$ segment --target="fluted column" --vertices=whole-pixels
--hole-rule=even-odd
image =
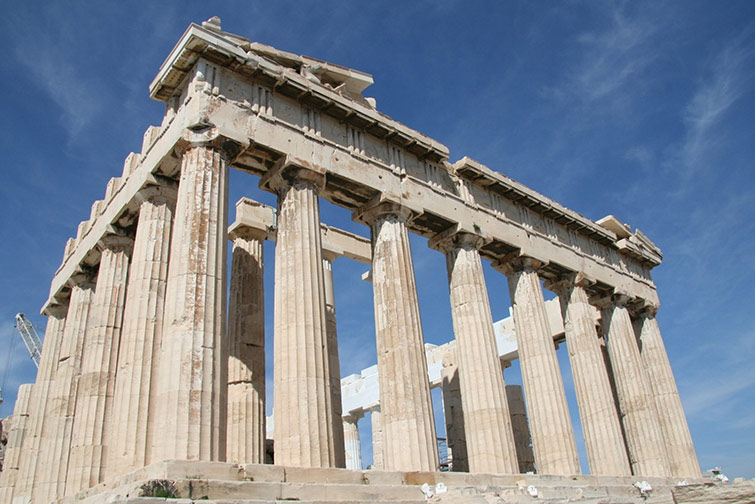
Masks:
[[[512,428],[515,440],[519,471],[521,474],[535,471],[534,456],[531,443],[531,436],[522,391],[521,385],[506,385],[506,391],[508,404],[511,417]]]
[[[228,378],[228,416],[227,461],[240,464],[247,463],[265,463],[265,370],[264,269],[263,246],[265,237],[263,232],[246,228],[234,232],[229,236],[233,241],[232,262],[230,280],[229,319],[228,335],[229,343]]]
[[[89,274],[79,273],[70,279],[71,289],[69,305],[54,381],[51,385],[52,390],[47,409],[48,416],[43,427],[43,442],[40,457],[42,468],[37,470],[37,476],[32,492],[32,503],[45,503],[64,496],[71,444],[71,437],[76,405],[77,391],[81,369],[82,351],[86,343],[87,327],[94,294],[94,285]]]
[[[372,282],[374,294],[374,310],[377,346],[377,359],[383,432],[383,457],[386,470],[419,471],[438,471],[438,452],[421,322],[407,224],[410,215],[407,209],[391,202],[382,202],[362,208],[356,218],[370,225],[372,236]]]
[[[541,284],[536,270],[541,265],[539,261],[524,256],[496,266],[507,275],[511,300],[524,388],[531,430],[536,469],[539,474],[572,475],[580,473],[579,461],[561,373],[546,313]]]
[[[349,416],[343,418],[342,424],[343,426],[343,435],[345,443],[345,468],[353,470],[362,470],[361,446],[358,427],[358,423],[360,416]]]
[[[658,414],[661,432],[663,436],[672,476],[691,478],[702,477],[695,450],[672,370],[660,332],[653,307],[642,311],[635,320],[635,331],[640,343],[640,356],[646,371]]]
[[[332,269],[333,262],[338,256],[332,253],[323,252],[323,264],[325,299],[326,328],[328,347],[328,357],[331,387],[331,402],[333,410],[332,417],[334,424],[333,428],[336,463],[336,467],[347,467],[347,458],[345,442],[345,427],[343,427],[340,364],[338,345],[334,288]],[[361,461],[359,469],[361,471]]]
[[[132,238],[115,235],[106,235],[100,242],[101,256],[95,291],[87,329],[86,340],[82,355],[81,372],[77,391],[76,406],[65,494],[71,495],[102,482],[101,470],[106,451],[104,440],[106,431],[112,427],[106,422],[110,417],[115,381],[115,372],[119,348],[128,273],[129,259],[133,244]]]
[[[191,460],[223,460],[226,454],[227,400],[227,351],[225,339],[227,218],[228,169],[225,154],[211,145],[198,143],[191,145],[182,157],[181,170],[170,249],[164,325],[157,390],[159,428],[154,461],[168,459]]]
[[[478,248],[482,242],[478,236],[468,233],[442,234],[430,240],[430,246],[445,252],[448,273],[452,313],[460,380],[461,398],[463,406],[469,471],[502,474],[518,474],[518,465],[503,376],[499,361],[489,301]]]
[[[631,320],[626,307],[627,296],[616,294],[609,298],[600,300],[604,330],[607,335],[607,346],[613,372],[618,400],[632,472],[635,476],[648,476],[665,477],[670,476],[668,461],[652,394],[645,371],[642,364]]]
[[[276,464],[309,467],[335,467],[336,459],[331,380],[325,311],[325,289],[322,260],[318,192],[324,181],[323,175],[296,166],[281,163],[261,180],[261,186],[278,194],[277,236],[275,253],[274,360],[274,431]]]
[[[469,472],[468,451],[465,429],[465,413],[462,403],[462,394],[460,382],[458,364],[447,362],[445,357],[441,372],[443,407],[446,430],[446,442],[451,454],[451,471],[456,472]]]
[[[0,502],[11,502],[14,487],[18,480],[23,445],[27,436],[30,425],[30,401],[32,394],[32,390],[37,384],[24,384],[19,387],[10,425],[3,425],[9,429],[7,433],[7,443],[4,454],[2,470],[0,474]]]
[[[381,412],[380,406],[371,410],[371,424],[372,438],[373,460],[373,468],[380,470],[384,469],[383,446],[383,436]]]
[[[594,309],[590,306],[585,286],[589,284],[584,277],[574,274],[547,287],[559,295],[564,324],[567,345],[587,455],[591,474],[598,475],[624,476],[631,474],[619,418],[603,358],[595,323]]]
[[[166,186],[153,186],[140,192],[137,196],[140,202],[138,220],[126,295],[125,310],[118,361],[115,392],[108,436],[106,444],[109,448],[105,471],[106,477],[125,473],[150,464],[157,421],[154,400],[159,351],[162,344],[163,324],[173,210],[176,196],[175,188]]]
[[[16,495],[30,497],[33,485],[37,480],[37,475],[47,463],[40,455],[43,451],[45,424],[51,421],[50,400],[56,375],[68,307],[67,305],[54,305],[47,310],[48,318],[36,381],[30,397],[30,411],[28,424],[19,464],[19,472],[14,491]]]

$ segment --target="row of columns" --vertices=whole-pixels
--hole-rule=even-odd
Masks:
[[[101,256],[98,274],[83,272],[71,278],[68,306],[51,309],[39,378],[31,396],[39,399],[29,430],[27,465],[20,473],[17,489],[38,503],[74,493],[113,476],[163,459],[264,462],[264,315],[262,291],[262,235],[235,236],[228,338],[225,329],[228,165],[222,150],[209,143],[193,143],[183,153],[178,191],[167,186],[142,191],[135,239],[113,232],[99,243]],[[284,161],[265,175],[259,185],[278,194],[274,346],[275,458],[276,464],[325,468],[355,465],[353,423],[341,419],[340,378],[330,264],[333,259],[322,253],[318,199],[325,175]],[[643,351],[638,347],[625,299],[615,296],[601,305],[616,389],[618,413],[584,286],[577,277],[553,285],[561,293],[567,338],[592,474],[699,475],[689,434],[655,319],[650,312],[635,320]],[[381,411],[372,420],[378,426],[379,466],[392,470],[437,470],[438,451],[408,230],[411,212],[397,203],[377,199],[355,212],[355,219],[370,226],[372,238],[372,275]],[[496,352],[491,313],[479,255],[480,239],[472,234],[452,230],[432,239],[430,245],[446,254],[469,467],[472,472],[515,473],[520,470],[506,389]],[[508,276],[537,471],[546,474],[579,474],[577,453],[558,363],[547,322],[536,260],[522,257],[495,265]]]

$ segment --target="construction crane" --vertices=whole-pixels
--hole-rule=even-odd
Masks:
[[[38,368],[42,349],[42,343],[33,325],[23,313],[19,313],[15,315],[16,327],[21,336],[32,359]]]

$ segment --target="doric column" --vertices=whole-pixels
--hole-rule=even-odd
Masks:
[[[658,414],[661,432],[665,441],[666,450],[669,461],[671,475],[675,477],[697,478],[701,477],[701,473],[688,425],[671,367],[655,316],[656,308],[647,308],[641,312],[635,320],[635,331],[640,343],[640,356],[646,371]]]
[[[360,416],[348,416],[343,418],[342,424],[343,426],[343,435],[345,443],[345,468],[353,470],[362,470],[361,446],[358,427],[358,423]]]
[[[443,407],[446,430],[446,437],[447,445],[451,455],[451,471],[456,472],[469,472],[468,452],[465,428],[465,413],[462,403],[462,392],[459,377],[458,366],[454,363],[447,363],[445,358],[441,372]]]
[[[286,163],[285,159],[278,166],[267,173],[260,183],[261,187],[276,192],[278,197],[277,232],[275,255],[274,358],[274,431],[276,464],[309,467],[335,467],[336,459],[331,380],[325,311],[325,291],[322,259],[318,192],[324,182],[324,175]]]
[[[372,257],[372,282],[374,294],[374,310],[377,346],[377,360],[382,418],[384,469],[407,471],[438,471],[438,453],[423,337],[407,224],[410,213],[408,209],[392,202],[385,201],[364,206],[355,218],[371,226],[373,252]]]
[[[109,449],[106,464],[105,477],[126,473],[149,464],[151,459],[157,420],[154,400],[159,350],[162,344],[162,337],[173,210],[176,196],[175,187],[153,186],[139,192],[137,196],[140,203],[138,220],[126,295],[125,310],[118,361],[115,394],[106,445]]]
[[[168,459],[191,460],[222,460],[226,453],[225,438],[227,407],[227,350],[225,346],[225,328],[228,166],[224,152],[208,144],[192,143],[183,155],[170,250],[163,336],[157,385],[158,419],[157,454],[152,461]]]
[[[15,495],[30,496],[33,485],[46,462],[41,455],[43,451],[45,424],[51,421],[52,415],[50,397],[53,391],[53,386],[59,361],[60,351],[68,308],[67,305],[56,305],[47,309],[48,320],[43,343],[43,348],[35,384],[30,397],[30,413],[28,421],[27,432],[23,446],[20,461],[18,478],[15,484]]]
[[[233,240],[232,262],[230,280],[229,317],[228,337],[229,343],[228,374],[228,416],[227,461],[238,464],[249,463],[265,463],[265,375],[264,262],[263,254],[264,232],[248,228],[234,231],[229,237]]]
[[[0,502],[12,502],[13,489],[18,480],[23,445],[27,436],[30,425],[30,401],[33,389],[37,384],[24,384],[19,387],[10,425],[4,423],[4,427],[9,428],[7,434],[7,443],[4,454],[2,470],[0,474]]]
[[[587,455],[591,474],[598,475],[624,476],[631,474],[619,418],[601,351],[594,313],[594,309],[590,306],[585,288],[590,283],[581,275],[573,274],[547,286],[559,295],[569,356]]]
[[[332,266],[334,261],[338,256],[332,253],[323,251],[323,265],[325,300],[326,328],[328,347],[328,357],[331,387],[332,406],[333,410],[332,417],[334,424],[333,429],[336,460],[336,467],[347,467],[347,458],[344,435],[346,427],[343,426],[342,411],[341,382],[337,332],[334,288]],[[361,470],[361,461],[358,469]],[[344,449],[340,450],[343,445]]]
[[[373,468],[380,470],[384,469],[383,446],[383,435],[380,406],[371,409],[372,450],[373,448]]]
[[[444,252],[446,257],[457,356],[469,471],[474,472],[502,474],[518,474],[518,465],[503,377],[499,361],[489,301],[478,248],[481,244],[481,237],[468,233],[443,233],[430,240],[430,246]]]
[[[77,388],[81,371],[82,350],[86,343],[87,327],[94,294],[94,285],[89,274],[82,273],[72,276],[70,281],[71,289],[69,305],[54,381],[51,385],[52,390],[47,409],[48,415],[43,428],[43,441],[40,459],[43,468],[37,470],[38,476],[32,490],[32,502],[46,503],[64,496],[71,443],[72,428],[76,408]]]
[[[521,474],[535,471],[534,456],[531,443],[531,436],[522,391],[521,385],[506,385],[506,395],[511,415],[512,428],[515,440],[519,471]]]
[[[86,339],[82,354],[81,373],[77,389],[76,405],[65,494],[71,495],[101,482],[101,470],[106,451],[104,444],[105,432],[112,427],[105,421],[110,418],[115,381],[115,375],[125,300],[129,261],[133,239],[117,235],[106,235],[98,245],[101,250],[99,270],[87,328]]]
[[[542,265],[539,261],[525,256],[495,266],[507,275],[511,300],[523,381],[531,430],[536,469],[539,474],[572,475],[580,473],[579,461],[561,373],[546,313],[541,284],[536,270]]]
[[[665,477],[670,476],[668,461],[652,394],[641,360],[631,320],[626,307],[627,297],[619,294],[615,294],[610,297],[599,300],[602,311],[603,327],[607,337],[607,346],[613,372],[618,400],[632,472],[635,476],[646,476]]]

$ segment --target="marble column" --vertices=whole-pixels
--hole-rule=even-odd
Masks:
[[[86,341],[82,354],[81,373],[77,389],[76,406],[72,434],[65,495],[71,495],[102,482],[101,471],[105,452],[105,433],[113,427],[105,421],[110,418],[115,381],[115,376],[125,300],[130,255],[133,245],[133,239],[118,235],[105,235],[97,246],[101,251],[99,270],[87,328]]]
[[[614,377],[619,406],[632,472],[636,476],[668,477],[670,474],[668,461],[652,394],[644,367],[643,367],[632,324],[626,305],[627,296],[616,294],[609,298],[600,300],[603,328],[607,335],[607,346]]]
[[[71,289],[68,313],[66,319],[54,381],[51,385],[51,395],[46,410],[48,415],[43,428],[43,441],[40,457],[42,468],[37,470],[38,476],[32,490],[32,503],[46,503],[64,496],[67,476],[73,423],[76,407],[77,389],[81,372],[82,352],[86,342],[88,321],[94,295],[94,285],[89,274],[80,273],[73,276],[70,281]]]
[[[106,445],[109,449],[104,473],[106,477],[125,473],[148,465],[152,460],[152,451],[157,420],[155,410],[156,378],[158,370],[158,356],[162,343],[163,324],[173,210],[176,196],[175,188],[166,186],[153,186],[140,191],[137,195],[139,202],[139,214],[126,294],[125,311],[119,352],[114,400]]]
[[[227,400],[227,350],[225,346],[225,330],[228,170],[225,154],[211,145],[198,143],[191,145],[182,157],[180,177],[170,249],[165,312],[156,399],[159,426],[154,461],[168,459],[191,460],[223,460],[226,454]]]
[[[304,467],[335,467],[336,459],[331,378],[325,309],[325,285],[322,258],[318,193],[324,182],[324,175],[283,162],[267,173],[260,183],[261,187],[276,192],[278,197],[277,232],[275,253],[274,334],[274,431],[276,464]]]
[[[343,435],[345,442],[345,468],[353,470],[362,470],[361,448],[358,425],[359,416],[348,416],[343,418],[342,424],[343,426]]]
[[[372,240],[372,281],[374,296],[374,310],[377,346],[377,359],[382,419],[384,469],[404,471],[437,471],[439,465],[437,444],[416,286],[407,225],[410,211],[398,204],[386,201],[375,204],[370,203],[359,211],[355,218],[371,226]]]
[[[454,364],[447,365],[444,357],[444,366],[441,371],[443,407],[446,430],[446,437],[447,445],[451,455],[451,471],[456,472],[469,472],[468,453],[465,424],[465,411],[462,405],[462,394],[458,370],[458,366]]]
[[[383,445],[383,435],[381,413],[380,407],[376,407],[371,410],[371,424],[372,438],[373,460],[373,468],[379,470],[384,470]]]
[[[11,421],[3,425],[8,430],[2,468],[0,475],[0,502],[12,502],[13,489],[18,480],[23,445],[27,436],[30,425],[30,402],[32,390],[37,384],[24,384],[19,387],[12,417],[8,417]]]
[[[635,320],[635,332],[640,344],[640,356],[645,369],[654,399],[671,471],[671,476],[686,478],[700,478],[701,473],[695,450],[672,370],[655,316],[656,308],[649,308],[642,311]]]
[[[228,415],[227,462],[240,464],[249,463],[265,464],[265,322],[264,299],[264,265],[263,248],[265,233],[251,228],[235,231],[229,236],[233,241],[232,261],[230,283],[228,339],[229,343],[228,380]]]
[[[506,385],[506,395],[511,416],[512,428],[516,445],[516,450],[518,461],[519,472],[522,473],[534,472],[535,468],[534,455],[531,443],[531,435],[528,422],[521,385]]]
[[[332,253],[323,251],[323,264],[326,320],[326,328],[328,348],[328,357],[331,387],[331,402],[333,409],[332,417],[334,422],[333,426],[336,461],[336,467],[347,467],[347,458],[345,442],[345,427],[343,427],[340,364],[338,345],[334,288],[332,267],[333,263],[338,256]],[[344,449],[340,450],[342,445]]]
[[[591,475],[627,476],[631,473],[618,413],[615,404],[596,329],[595,311],[588,302],[588,296],[585,288],[590,283],[581,275],[573,274],[547,286],[559,295],[565,330],[566,340],[589,466]]]
[[[30,397],[30,414],[27,430],[20,460],[18,479],[15,483],[15,494],[30,497],[33,485],[37,480],[37,474],[42,472],[48,462],[42,456],[44,439],[45,423],[50,422],[52,416],[50,400],[59,360],[61,346],[68,308],[67,305],[55,305],[47,309],[48,318],[36,381]]]
[[[518,474],[518,465],[503,376],[499,361],[489,301],[478,248],[482,242],[478,236],[468,233],[458,233],[447,235],[443,233],[430,240],[430,246],[444,252],[446,257],[454,331],[466,437],[468,465],[470,472],[501,474]]]
[[[527,257],[520,257],[495,266],[507,274],[522,374],[522,379],[527,402],[537,474],[574,475],[580,473],[579,461],[561,373],[550,328],[548,324],[541,284],[537,272],[541,262]]]

